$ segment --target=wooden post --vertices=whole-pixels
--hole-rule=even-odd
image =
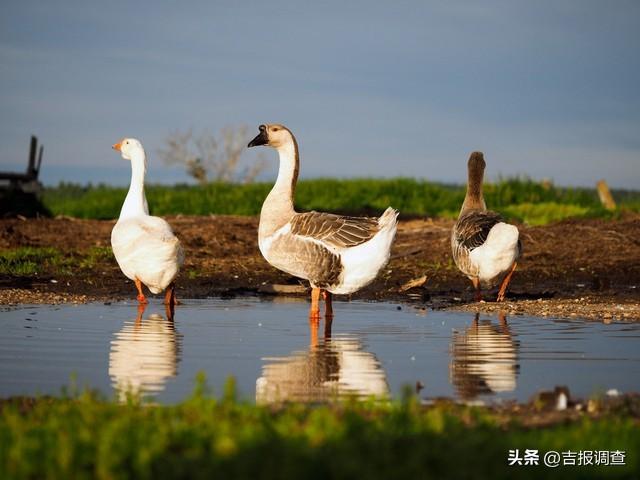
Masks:
[[[597,188],[600,200],[605,209],[610,210],[616,210],[616,205],[615,201],[605,180],[603,179],[597,182]]]
[[[31,138],[29,157],[27,172],[27,176],[32,178],[35,176],[36,166],[37,139],[36,137],[32,135]]]
[[[39,151],[38,158],[35,171],[36,177],[37,178],[39,174],[40,167],[42,162],[43,150],[43,145],[40,145]]]

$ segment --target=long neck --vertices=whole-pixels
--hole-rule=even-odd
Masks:
[[[486,205],[483,196],[482,188],[483,180],[483,170],[478,168],[477,169],[469,168],[468,175],[468,179],[466,195],[460,212],[460,215],[473,210],[486,211]]]
[[[119,219],[123,219],[141,215],[148,214],[148,208],[144,190],[144,180],[146,169],[146,158],[143,150],[142,152],[136,152],[131,158],[131,163],[132,171],[130,187],[121,210]]]
[[[293,202],[299,169],[299,156],[297,143],[292,134],[291,139],[276,149],[279,155],[279,170],[276,182],[263,204],[260,221],[260,229],[261,233],[266,234],[271,233],[279,228],[287,222],[295,212]]]

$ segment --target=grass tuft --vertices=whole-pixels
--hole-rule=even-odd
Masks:
[[[20,247],[13,249],[6,249],[0,250],[0,273],[19,276],[24,275],[32,275],[43,271],[45,267],[58,266],[62,264],[63,258],[61,254],[57,249],[49,247],[40,248],[38,247]]]

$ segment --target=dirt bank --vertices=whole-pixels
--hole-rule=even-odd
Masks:
[[[390,262],[377,280],[351,298],[410,302],[421,308],[448,308],[487,311],[504,309],[513,314],[527,314],[604,319],[640,320],[640,215],[628,215],[619,220],[570,220],[542,227],[520,226],[524,250],[506,302],[495,304],[495,292],[486,293],[486,302],[473,303],[470,282],[457,271],[451,259],[449,242],[450,220],[417,219],[401,221]],[[52,247],[61,253],[65,267],[43,263],[33,275],[4,275],[0,280],[0,304],[103,301],[134,297],[134,287],[121,273],[110,254],[98,256],[91,253],[97,247],[108,247],[114,221],[55,219],[0,219],[0,250],[22,247]],[[275,285],[301,285],[298,280],[273,268],[264,261],[257,248],[257,218],[226,216],[193,217],[177,216],[168,219],[185,246],[187,258],[178,282],[178,295],[187,298],[267,293]],[[421,276],[427,276],[423,285],[403,290],[402,285]]]

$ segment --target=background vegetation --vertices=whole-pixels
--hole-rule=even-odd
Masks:
[[[264,170],[265,160],[263,155],[259,155],[258,160],[242,167],[242,156],[247,151],[246,142],[248,135],[248,127],[244,125],[236,126],[228,126],[223,128],[217,136],[210,132],[195,133],[191,130],[174,132],[165,138],[164,147],[157,152],[166,164],[183,166],[187,174],[200,184],[205,185],[213,181],[226,182],[251,183]]]
[[[301,210],[323,210],[351,214],[379,214],[389,205],[399,210],[403,216],[456,217],[464,197],[465,187],[404,178],[391,179],[313,179],[299,182],[296,194],[296,205]],[[595,189],[577,188],[562,188],[526,179],[507,179],[485,185],[485,198],[489,207],[502,213],[508,218],[532,224],[543,224],[569,217],[608,217],[625,210],[640,211],[640,191],[613,191],[619,207],[617,212],[608,212],[601,206]],[[146,190],[151,212],[156,215],[186,214],[191,215],[226,214],[247,215],[259,214],[262,203],[272,186],[272,182],[240,184],[216,182],[205,185],[148,186]],[[61,184],[57,187],[45,189],[42,204],[54,214],[84,218],[107,219],[117,218],[127,189],[122,187]]]
[[[423,408],[412,396],[396,403],[347,402],[329,406],[307,406],[295,404],[278,407],[262,407],[236,401],[232,387],[219,399],[208,396],[201,386],[194,395],[180,404],[169,406],[143,404],[134,399],[123,405],[101,399],[90,393],[64,398],[17,399],[0,402],[0,477],[9,479],[34,478],[101,478],[105,479],[206,478],[367,478],[545,478],[553,474],[561,478],[632,478],[639,469],[640,433],[637,420],[624,411],[620,413],[603,413],[600,418],[584,417],[578,421],[560,422],[541,428],[527,428],[512,418],[489,410],[445,403]],[[542,466],[507,466],[508,451],[515,448],[545,451],[622,450],[626,452],[625,466],[587,466],[559,467],[558,471]]]

